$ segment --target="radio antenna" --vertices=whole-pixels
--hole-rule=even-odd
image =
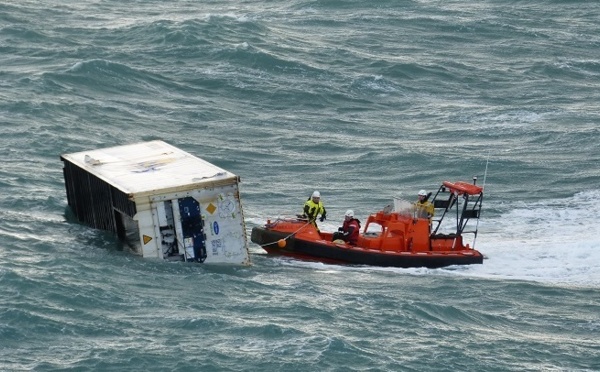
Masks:
[[[488,168],[490,153],[490,151],[488,151],[488,155],[487,156],[485,169],[483,182],[482,187],[482,189],[485,189],[486,180]]]

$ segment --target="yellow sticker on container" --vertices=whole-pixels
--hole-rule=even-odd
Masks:
[[[145,235],[143,235],[143,239],[144,245],[148,244],[148,241],[149,243],[152,239],[152,237]]]
[[[217,208],[214,204],[210,203],[209,204],[206,209],[210,214],[213,214],[216,210]]]

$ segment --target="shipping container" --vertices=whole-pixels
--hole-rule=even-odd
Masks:
[[[111,231],[128,244],[132,251],[144,257],[210,263],[250,265],[248,245],[239,189],[240,178],[234,174],[167,143],[158,140],[146,142],[61,155],[68,205],[79,221],[94,228]]]

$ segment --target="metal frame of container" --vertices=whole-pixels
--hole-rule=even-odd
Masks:
[[[134,252],[144,257],[202,262],[207,263],[250,264],[249,252],[239,190],[240,177],[162,141],[157,140],[133,144],[61,155],[68,205],[80,222],[95,228],[111,231],[127,242]]]

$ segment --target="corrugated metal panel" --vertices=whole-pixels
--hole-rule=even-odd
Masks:
[[[129,195],[134,199],[140,195],[164,193],[174,190],[190,189],[237,182],[238,177],[232,173],[194,156],[162,141],[152,141],[141,143],[63,155],[62,159],[72,163]]]
[[[111,186],[111,192],[112,204],[115,209],[120,212],[129,216],[133,218],[136,213],[136,206],[134,202],[130,200],[129,196],[116,188]]]
[[[117,223],[114,208],[127,215],[133,217],[136,212],[135,204],[128,199],[127,195],[90,173],[63,159],[64,163],[64,167],[63,171],[64,175],[68,203],[74,213],[77,217],[79,221],[95,228],[117,232]]]

